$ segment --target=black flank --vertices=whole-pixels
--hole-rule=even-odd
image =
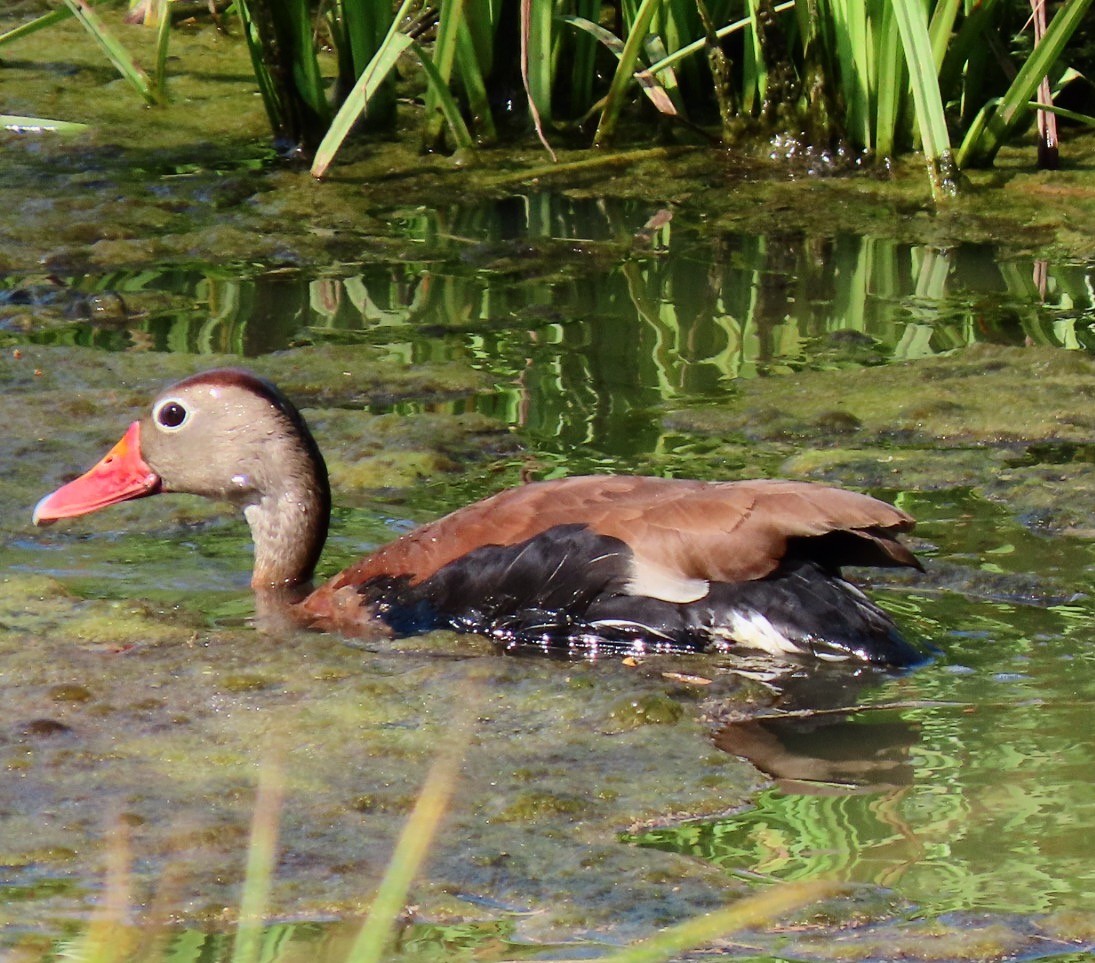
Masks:
[[[900,667],[922,664],[924,656],[900,636],[890,617],[825,564],[794,558],[766,579],[732,584],[713,582],[706,598],[684,604],[625,594],[633,554],[625,543],[574,524],[555,527],[515,546],[482,546],[456,560],[416,586],[407,576],[377,578],[359,587],[365,601],[398,635],[412,635],[438,627],[484,634],[508,645],[584,649],[698,651],[711,647],[722,649],[732,644],[720,630],[735,612],[761,615],[805,653],[832,657],[855,656],[872,663]]]

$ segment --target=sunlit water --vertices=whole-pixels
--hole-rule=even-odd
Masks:
[[[653,455],[690,469],[704,456],[703,440],[666,428],[665,412],[701,403],[732,404],[738,378],[787,377],[810,367],[877,365],[931,355],[978,341],[1095,348],[1095,265],[1002,260],[987,246],[939,250],[866,237],[705,236],[702,225],[671,223],[643,233],[644,212],[625,204],[575,201],[535,194],[476,209],[392,211],[406,239],[399,256],[284,271],[169,266],[132,275],[1,278],[0,304],[37,304],[53,313],[50,326],[8,339],[13,343],[77,344],[106,350],[236,354],[243,358],[316,342],[380,344],[394,361],[458,360],[488,373],[498,388],[472,397],[370,405],[373,411],[477,410],[509,424],[542,471],[641,470]],[[1094,905],[1095,751],[1090,732],[1095,690],[1090,543],[1031,534],[1003,509],[959,491],[893,493],[918,517],[933,560],[981,574],[1045,577],[1067,587],[1059,598],[1031,606],[1001,590],[918,590],[915,581],[884,587],[877,593],[904,625],[939,649],[932,665],[849,693],[844,682],[773,694],[770,713],[860,706],[860,713],[770,722],[765,731],[720,733],[716,744],[750,757],[776,781],[745,812],[628,836],[635,844],[689,852],[747,879],[796,880],[825,876],[892,889],[913,910],[932,915],[958,911],[1034,914]],[[67,577],[84,592],[122,596],[134,578],[169,581],[179,559],[157,553],[155,538],[130,537],[124,559],[105,564],[102,546],[55,558],[29,538],[16,545],[19,566]],[[210,564],[178,575],[215,618],[232,618],[246,579],[246,547],[223,544],[217,531],[195,535]],[[493,490],[496,481],[473,474],[467,480],[425,482],[402,510],[422,518]],[[347,556],[407,524],[399,509],[341,515],[334,550]]]

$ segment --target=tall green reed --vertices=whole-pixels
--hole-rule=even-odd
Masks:
[[[730,144],[762,142],[776,132],[824,152],[839,148],[883,158],[922,149],[934,195],[940,198],[957,190],[960,168],[990,164],[1002,145],[1032,118],[1039,84],[1065,70],[1068,44],[1088,12],[1092,0],[1063,0],[1040,40],[1023,59],[1008,53],[1025,21],[1019,0],[592,0],[408,0],[400,4],[357,0],[237,0],[238,10],[274,135],[284,151],[314,160],[312,173],[322,177],[351,134],[397,124],[397,91],[404,76],[417,73],[424,92],[415,114],[424,149],[471,151],[476,145],[537,134],[550,152],[554,142],[605,147],[622,141],[648,143],[652,130],[675,124]],[[92,0],[63,0],[149,104],[162,101],[167,29],[163,28],[152,82],[91,9]],[[29,24],[0,38],[1,45],[33,28]],[[57,13],[36,20],[34,30],[57,21]],[[1080,122],[1095,123],[1092,117],[1072,113]]]

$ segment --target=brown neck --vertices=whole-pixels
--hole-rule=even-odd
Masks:
[[[279,474],[282,484],[264,491],[259,498],[245,507],[244,513],[251,530],[255,551],[252,586],[257,589],[293,587],[311,579],[327,536],[331,504],[328,476],[325,463],[310,433],[305,429],[300,435],[301,448],[291,454],[284,452],[290,464],[281,461]]]
[[[250,527],[255,549],[255,558],[252,580],[253,588],[291,587],[310,580],[324,544],[327,532],[330,506],[329,495],[325,489],[321,492],[287,492],[277,495],[268,495],[245,509],[244,513]]]

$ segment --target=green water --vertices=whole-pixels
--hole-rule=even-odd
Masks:
[[[4,594],[0,601],[0,678],[5,688],[2,914],[12,939],[27,941],[78,928],[98,901],[118,823],[127,827],[136,905],[147,907],[169,873],[181,872],[174,917],[204,924],[177,934],[178,953],[225,954],[217,926],[234,913],[256,768],[271,740],[287,748],[292,780],[273,913],[309,924],[269,935],[272,948],[338,939],[312,922],[354,917],[371,890],[453,710],[474,678],[486,705],[452,822],[417,896],[425,919],[472,926],[458,935],[488,958],[559,940],[586,951],[713,908],[765,881],[835,878],[859,885],[857,900],[827,909],[857,958],[928,952],[915,919],[937,920],[936,942],[979,933],[982,944],[930,952],[961,958],[1054,954],[1091,945],[1093,793],[1092,501],[1087,450],[1095,263],[1034,261],[979,244],[942,249],[873,237],[713,233],[687,212],[644,236],[650,205],[533,192],[470,207],[387,209],[395,254],[288,267],[158,264],[123,271],[11,272],[0,278]],[[870,489],[915,513],[927,575],[877,577],[871,590],[937,658],[903,678],[724,657],[675,657],[633,666],[502,657],[477,640],[440,635],[363,649],[318,636],[266,639],[251,628],[246,529],[224,509],[185,499],[151,499],[37,533],[28,528],[33,500],[102,453],[160,384],[183,373],[222,362],[246,363],[279,381],[301,404],[330,461],[338,506],[323,575],[413,524],[532,475],[608,470],[726,478],[790,473]],[[814,918],[798,937],[757,935],[756,951],[815,958],[827,924]],[[414,937],[444,953],[456,932],[424,929]]]
[[[470,703],[476,722],[450,812],[415,887],[400,947],[407,958],[582,958],[716,908],[772,882],[829,876],[855,887],[789,922],[742,935],[724,952],[798,959],[1090,959],[1092,947],[1092,591],[1095,267],[1091,145],[1069,131],[1060,172],[1032,173],[1027,152],[1007,151],[951,205],[931,207],[922,174],[809,179],[751,157],[672,148],[639,161],[586,153],[564,181],[536,147],[467,169],[401,144],[354,144],[323,186],[272,164],[265,121],[240,38],[201,28],[175,31],[168,107],[143,110],[74,22],[4,48],[5,111],[88,122],[77,138],[4,133],[0,175],[0,952],[24,959],[79,957],[89,921],[127,919],[134,945],[165,935],[142,959],[228,960],[259,771],[280,759],[287,781],[263,959],[342,959],[432,762],[446,751],[453,718]],[[479,640],[440,634],[367,647],[320,635],[264,634],[253,627],[246,526],[224,508],[185,498],[154,498],[37,532],[28,523],[36,499],[102,455],[166,381],[219,363],[245,363],[277,381],[302,407],[329,461],[337,505],[322,576],[413,525],[527,477],[603,469],[723,479],[780,474],[867,489],[914,512],[926,574],[872,576],[868,588],[936,658],[903,678],[734,657],[662,657],[633,664],[506,657]],[[0,11],[8,28],[27,10]]]

